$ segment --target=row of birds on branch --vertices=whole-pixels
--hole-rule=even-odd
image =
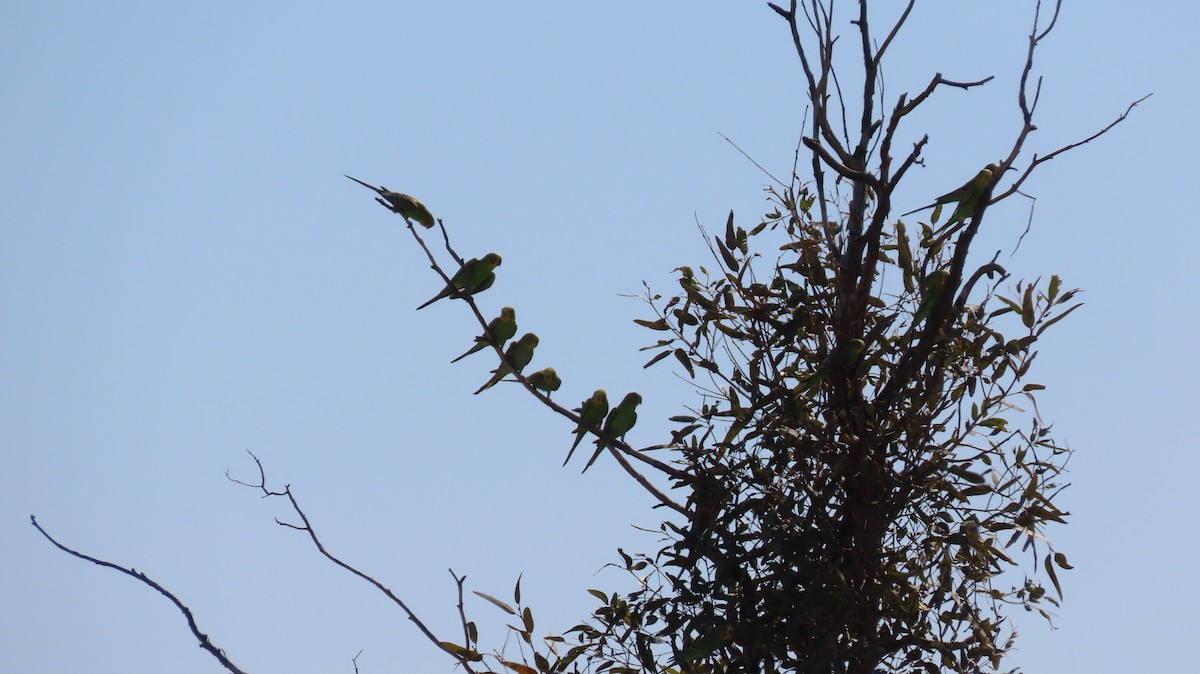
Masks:
[[[568,462],[590,426],[601,429],[610,437],[621,439],[637,421],[636,408],[643,400],[637,392],[627,394],[617,406],[610,411],[606,391],[598,389],[575,410],[581,419],[575,432],[576,438],[563,465]],[[955,203],[956,207],[947,223],[940,229],[944,229],[973,215],[1002,172],[1002,164],[991,163],[960,187],[937,198],[933,203],[902,215],[906,216],[930,208],[935,208],[931,220],[937,222],[943,205]],[[422,309],[443,298],[460,298],[473,295],[490,288],[495,280],[495,271],[502,263],[502,257],[493,251],[482,258],[472,258],[463,263],[442,290],[417,308]],[[347,175],[349,179],[377,193],[376,201],[409,221],[414,221],[426,228],[435,227],[436,220],[428,208],[415,197],[372,185]],[[507,346],[500,366],[491,371],[492,377],[474,393],[478,394],[497,384],[510,374],[521,373],[531,361],[539,340],[535,334],[527,333]],[[450,362],[456,362],[489,346],[503,347],[518,331],[513,307],[503,307],[499,316],[490,321],[483,334],[475,338],[474,346]],[[561,387],[561,379],[553,367],[548,367],[530,374],[526,379],[529,384],[549,396]],[[606,446],[602,437],[596,439],[597,449],[583,469],[589,468]],[[919,318],[929,311],[918,311]]]
[[[605,389],[598,389],[575,410],[582,419],[574,432],[576,437],[563,465],[567,463],[590,427],[599,428],[610,438],[622,439],[637,422],[636,408],[643,400],[637,392],[628,393],[617,406],[610,409]],[[416,308],[420,310],[443,298],[461,298],[477,294],[491,287],[495,280],[495,269],[503,263],[498,253],[489,253],[482,258],[471,258],[464,263],[440,292]],[[376,192],[376,201],[407,220],[414,221],[426,228],[431,228],[437,223],[428,208],[414,197],[375,186],[347,175],[346,177]],[[502,381],[507,375],[521,373],[532,360],[539,338],[533,333],[526,334],[507,345],[500,366],[491,371],[492,377],[474,393],[478,394]],[[457,362],[467,356],[492,346],[502,349],[517,333],[515,310],[511,307],[503,307],[499,315],[490,321],[481,335],[475,337],[473,346],[450,362]],[[529,384],[549,396],[561,387],[562,381],[553,367],[547,367],[525,377]],[[597,437],[595,451],[583,469],[590,467],[607,445],[602,437]]]

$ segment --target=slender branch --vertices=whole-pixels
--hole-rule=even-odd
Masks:
[[[992,261],[979,267],[967,282],[963,284],[958,297],[954,304],[955,309],[960,312],[964,307],[976,283],[982,276],[986,275],[990,277],[994,274],[999,274],[1002,279],[1008,276],[1008,272],[1000,265],[996,263],[996,256],[994,256]]]
[[[900,17],[892,28],[882,44],[876,52],[872,60],[875,67],[879,67],[882,61],[883,56],[890,44],[906,21],[915,5],[916,0],[909,0],[908,4]]]
[[[178,597],[144,574],[136,570],[98,559],[72,549],[58,542],[38,523],[35,516],[30,515],[31,524],[48,540],[59,549],[71,555],[100,566],[113,569],[132,577],[149,586],[170,600],[184,616],[193,635],[198,641],[200,646],[218,660],[225,669],[234,674],[246,674],[239,668],[225,655],[223,650],[215,646],[206,634],[202,633],[199,629],[192,612]]]
[[[687,509],[673,501],[648,481],[645,477],[635,470],[625,457],[624,452],[608,444],[609,451],[623,468],[645,489],[658,499],[661,504],[687,516]],[[675,470],[683,480],[691,477],[686,474]]]
[[[1061,147],[1042,157],[1035,156],[1029,167],[1025,170],[1011,186],[1002,193],[992,199],[992,203],[998,202],[1016,192],[1033,171],[1036,166],[1049,161],[1063,153],[1088,143],[1100,137],[1125,120],[1135,107],[1154,94],[1148,94],[1134,101],[1113,121],[1095,133],[1083,139]]]
[[[801,140],[806,147],[819,156],[831,168],[842,176],[857,183],[862,183],[870,186],[878,192],[882,190],[882,185],[877,177],[869,173],[852,169],[846,166],[833,157],[819,142],[811,138],[806,137]]]
[[[464,585],[466,578],[466,574],[460,577],[451,569],[447,569],[454,580],[457,588],[457,594],[458,598],[457,607],[463,631],[463,643],[464,647],[473,650],[472,642],[464,605]]]
[[[1055,26],[1062,6],[1062,0],[1057,0],[1052,18],[1048,26],[1036,39],[1039,41],[1048,35]]]
[[[395,595],[393,591],[374,578],[342,560],[333,554],[323,545],[310,521],[290,489],[290,485],[285,485],[282,491],[271,491],[266,486],[265,472],[260,460],[252,452],[248,452],[254,460],[258,468],[260,479],[259,483],[254,484],[230,478],[233,482],[249,487],[261,490],[264,496],[286,496],[294,512],[300,517],[302,525],[288,523],[275,518],[278,525],[306,533],[320,554],[338,566],[372,585],[406,613],[410,621],[414,623],[420,632],[442,651],[441,642],[410,608],[405,602]],[[468,660],[460,655],[445,651],[460,663],[467,672],[475,674]]]
[[[859,132],[860,136],[855,152],[855,169],[862,170],[866,164],[866,154],[870,138],[876,126],[873,122],[878,65],[871,52],[871,42],[866,0],[859,0],[859,18],[855,22],[859,28],[861,54],[864,72],[862,98],[862,107]]]
[[[827,90],[831,64],[833,40],[829,36],[831,17],[826,15],[824,28],[819,27],[813,18],[809,16],[809,22],[818,40],[818,50],[821,60],[820,80],[815,74],[800,36],[798,24],[796,20],[797,0],[792,0],[789,10],[785,10],[772,3],[768,3],[771,8],[785,18],[788,22],[795,50],[800,61],[808,83],[809,97],[813,105],[813,120],[823,139],[841,159],[841,163],[846,163],[850,157],[829,123]]]
[[[756,166],[761,171],[777,183],[781,187],[786,189],[787,185],[786,185],[761,165],[734,142],[722,133],[718,132],[719,135],[731,145],[748,160]]]

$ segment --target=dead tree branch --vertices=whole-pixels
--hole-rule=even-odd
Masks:
[[[223,650],[213,644],[207,635],[201,632],[191,610],[177,596],[143,573],[131,568],[128,568],[81,553],[58,542],[38,523],[35,516],[31,515],[31,523],[48,541],[61,550],[73,556],[103,567],[113,569],[136,579],[152,588],[164,596],[174,604],[184,616],[192,633],[202,649],[210,653],[225,669],[233,674],[245,674],[245,672],[236,666],[225,654]]]

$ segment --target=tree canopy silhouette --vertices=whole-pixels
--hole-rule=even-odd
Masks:
[[[632,591],[589,590],[600,602],[591,616],[563,633],[537,636],[532,608],[522,604],[519,581],[510,601],[477,592],[512,618],[518,651],[484,648],[477,624],[463,609],[464,579],[457,576],[462,635],[436,635],[382,582],[342,560],[324,546],[289,488],[270,489],[263,468],[248,486],[287,500],[298,519],[279,523],[306,533],[322,555],[378,588],[469,673],[508,669],[519,674],[581,672],[703,674],[711,672],[848,674],[997,671],[1015,636],[1005,610],[1014,606],[1048,615],[1062,594],[1057,571],[1071,567],[1045,533],[1068,516],[1056,503],[1070,451],[1056,441],[1036,408],[1040,385],[1028,380],[1039,337],[1081,305],[1060,279],[1011,282],[997,258],[977,260],[971,248],[993,205],[1014,195],[1039,165],[1110,130],[1140,101],[1090,137],[1027,157],[1041,83],[1034,75],[1034,54],[1054,29],[1061,1],[1045,12],[1037,2],[1014,112],[1020,123],[1003,157],[980,157],[978,173],[916,212],[895,216],[893,204],[908,171],[921,163],[928,135],[901,149],[896,141],[913,112],[947,88],[971,90],[992,80],[956,81],[935,73],[922,91],[885,97],[881,66],[916,2],[912,0],[880,31],[863,0],[845,17],[829,1],[769,3],[792,39],[809,105],[789,180],[770,179],[766,214],[748,219],[730,215],[712,234],[701,228],[712,258],[676,268],[679,290],[645,293],[651,315],[635,321],[654,335],[647,367],[666,362],[680,368],[694,383],[698,399],[670,419],[677,427],[658,444],[637,448],[624,441],[642,394],[630,392],[612,407],[601,389],[573,410],[550,397],[562,382],[553,367],[525,375],[539,339],[530,332],[516,341],[515,309],[506,306],[494,320],[479,306],[498,275],[499,254],[465,260],[455,252],[447,228],[416,199],[356,180],[384,196],[377,201],[401,216],[446,286],[436,298],[461,299],[483,330],[468,353],[490,350],[499,361],[490,384],[509,376],[576,428],[575,443],[590,435],[594,445],[582,468],[610,456],[664,508],[659,550],[621,554],[619,565],[635,580]],[[179,605],[199,641],[231,672],[241,671],[200,632],[184,603],[154,584]],[[442,263],[422,235],[439,232],[452,262]],[[838,68],[855,68],[860,94],[843,91]],[[844,60],[834,47],[841,39],[857,45]],[[147,576],[59,547],[152,583]]]

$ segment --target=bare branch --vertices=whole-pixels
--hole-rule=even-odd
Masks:
[[[1009,188],[999,195],[993,198],[991,203],[995,203],[1017,192],[1022,184],[1032,173],[1035,167],[1050,160],[1063,153],[1088,143],[1100,137],[1125,120],[1135,107],[1154,94],[1147,94],[1132,103],[1113,121],[1095,133],[1083,139],[1061,147],[1042,157],[1035,155],[1030,165]]]
[[[963,284],[958,299],[953,303],[956,311],[961,312],[969,298],[975,284],[982,276],[986,275],[990,277],[994,274],[999,274],[1002,279],[1008,276],[1008,272],[1000,265],[995,262],[998,254],[990,262],[981,266],[974,272],[969,280]]]
[[[1048,35],[1055,26],[1062,6],[1062,0],[1057,0],[1052,18],[1048,26],[1042,33],[1038,35],[1037,40],[1039,42]]]
[[[298,525],[275,520],[279,525],[306,533],[320,554],[338,566],[369,583],[387,597],[403,611],[425,637],[441,650],[447,650],[441,647],[441,642],[407,605],[390,589],[374,578],[337,557],[324,546],[307,516],[300,506],[289,486],[285,485],[283,491],[272,491],[265,486],[265,475],[261,463],[254,454],[250,453],[258,466],[262,480],[258,485],[235,480],[239,484],[261,490],[264,496],[286,496],[295,514],[299,516],[302,524]],[[445,651],[460,663],[467,672],[474,674],[469,661],[461,655]]]
[[[902,14],[890,31],[882,44],[876,52],[872,60],[875,67],[879,67],[882,61],[883,56],[890,44],[906,21],[915,5],[915,0],[910,0]]]
[[[868,185],[880,192],[883,187],[877,177],[869,173],[854,170],[846,166],[833,157],[818,141],[805,136],[802,140],[804,145],[821,158],[826,164],[840,175],[850,180]]]
[[[748,160],[756,166],[761,171],[777,183],[781,187],[786,188],[787,186],[775,176],[762,166],[735,143],[722,133],[718,132],[718,134],[731,145]]]
[[[31,515],[31,524],[48,540],[59,549],[73,556],[103,567],[114,569],[136,579],[157,591],[172,602],[184,616],[193,635],[199,643],[200,647],[217,659],[225,669],[234,674],[246,674],[225,655],[224,651],[213,644],[207,635],[201,632],[190,609],[178,598],[178,597],[144,574],[133,569],[95,558],[72,549],[58,542],[39,525],[35,516]]]

